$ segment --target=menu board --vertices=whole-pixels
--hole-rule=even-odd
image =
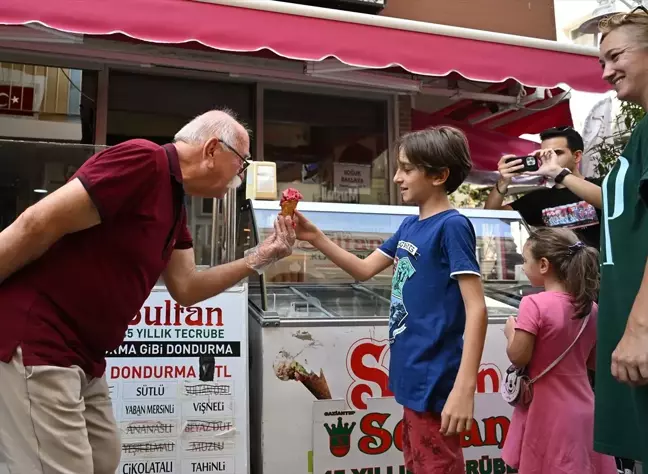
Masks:
[[[193,306],[183,307],[174,301],[166,291],[153,291],[130,325],[124,343],[109,355],[106,373],[121,438],[122,451],[119,473],[165,473],[186,474],[197,473],[248,474],[247,307],[247,286],[241,286]]]

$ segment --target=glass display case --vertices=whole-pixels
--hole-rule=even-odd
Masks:
[[[392,269],[387,269],[366,282],[357,282],[307,242],[298,241],[291,256],[275,264],[262,276],[250,280],[250,301],[264,316],[289,320],[339,318],[365,319],[388,318]],[[526,282],[521,268],[523,261],[521,250],[529,234],[517,211],[459,210],[471,220],[477,234],[477,253],[488,299],[490,316],[502,316],[501,307],[517,307],[522,296],[532,290]],[[343,204],[304,202],[299,205],[300,211],[340,246],[362,258],[369,255],[397,230],[404,218],[417,213],[417,207]],[[271,234],[279,206],[277,202],[248,201],[242,206],[239,221],[239,255]]]

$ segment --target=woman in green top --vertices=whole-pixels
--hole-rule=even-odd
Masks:
[[[602,184],[601,263],[601,286],[599,303],[595,413],[595,449],[603,453],[648,462],[648,119],[643,119],[633,132],[626,148]],[[616,14],[602,21],[600,27],[601,34],[600,59],[604,79],[614,86],[619,99],[648,107],[648,11],[642,6],[627,14]]]

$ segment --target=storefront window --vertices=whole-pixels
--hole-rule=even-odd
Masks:
[[[94,121],[92,105],[96,100],[96,73],[75,69],[19,63],[0,62],[0,230],[5,229],[26,209],[64,184],[89,157],[101,148],[91,145]]]
[[[11,224],[25,209],[63,185],[87,159],[107,146],[94,144],[98,78],[96,71],[0,62],[0,181],[0,231]],[[133,138],[143,138],[161,144],[171,142],[176,132],[195,116],[212,108],[227,108],[234,111],[247,126],[254,128],[254,86],[248,83],[220,82],[179,77],[159,76],[111,70],[110,74],[106,145],[115,145]],[[187,196],[186,200],[189,227],[193,237],[197,265],[211,264],[213,200]]]
[[[264,97],[264,160],[276,162],[277,166],[278,191],[291,187],[299,189],[306,201],[384,204],[389,204],[390,179],[388,166],[387,101],[374,101],[334,96],[267,90]]]

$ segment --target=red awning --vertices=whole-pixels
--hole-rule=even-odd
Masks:
[[[465,133],[468,140],[473,163],[476,171],[496,171],[499,159],[506,154],[521,156],[531,153],[540,147],[537,143],[503,134],[496,131],[487,130],[474,127],[467,123],[457,122],[431,114],[412,109],[412,130],[418,130],[437,125],[451,125],[460,129]]]
[[[477,100],[465,99],[456,102],[431,114],[431,119],[441,121],[450,120],[469,124],[476,128],[493,131],[517,137],[523,134],[538,134],[546,129],[561,126],[574,126],[569,101],[569,94],[561,88],[547,89],[537,98],[535,94],[539,91],[532,88],[525,87],[526,97],[530,96],[536,98],[529,101],[523,101],[519,107],[505,107],[503,111],[490,109],[491,104]],[[490,86],[482,92],[494,94],[500,94],[512,85],[508,83],[499,83]]]
[[[569,102],[565,101],[547,109],[543,109],[494,128],[492,130],[511,136],[519,136],[523,134],[538,134],[547,129],[562,126],[574,126]],[[488,128],[489,121],[484,121],[478,125],[482,128]],[[507,117],[504,115],[493,120],[495,120]]]
[[[483,41],[461,37],[407,30],[402,27],[386,27],[283,13],[184,0],[3,0],[0,9],[0,25],[25,25],[35,22],[63,32],[91,35],[107,35],[122,33],[138,40],[157,43],[177,44],[195,41],[219,50],[235,52],[250,52],[269,50],[283,57],[315,62],[332,56],[349,65],[373,69],[399,66],[412,73],[433,76],[443,76],[455,71],[472,81],[499,82],[512,78],[528,86],[552,87],[565,83],[577,90],[591,92],[603,92],[609,88],[602,80],[597,58],[591,55],[560,51],[562,46],[551,46],[551,42],[542,42],[542,47],[529,47],[494,42],[503,35],[491,34],[493,41]],[[380,17],[381,22],[388,24],[406,21]],[[427,24],[412,22],[420,29]]]

